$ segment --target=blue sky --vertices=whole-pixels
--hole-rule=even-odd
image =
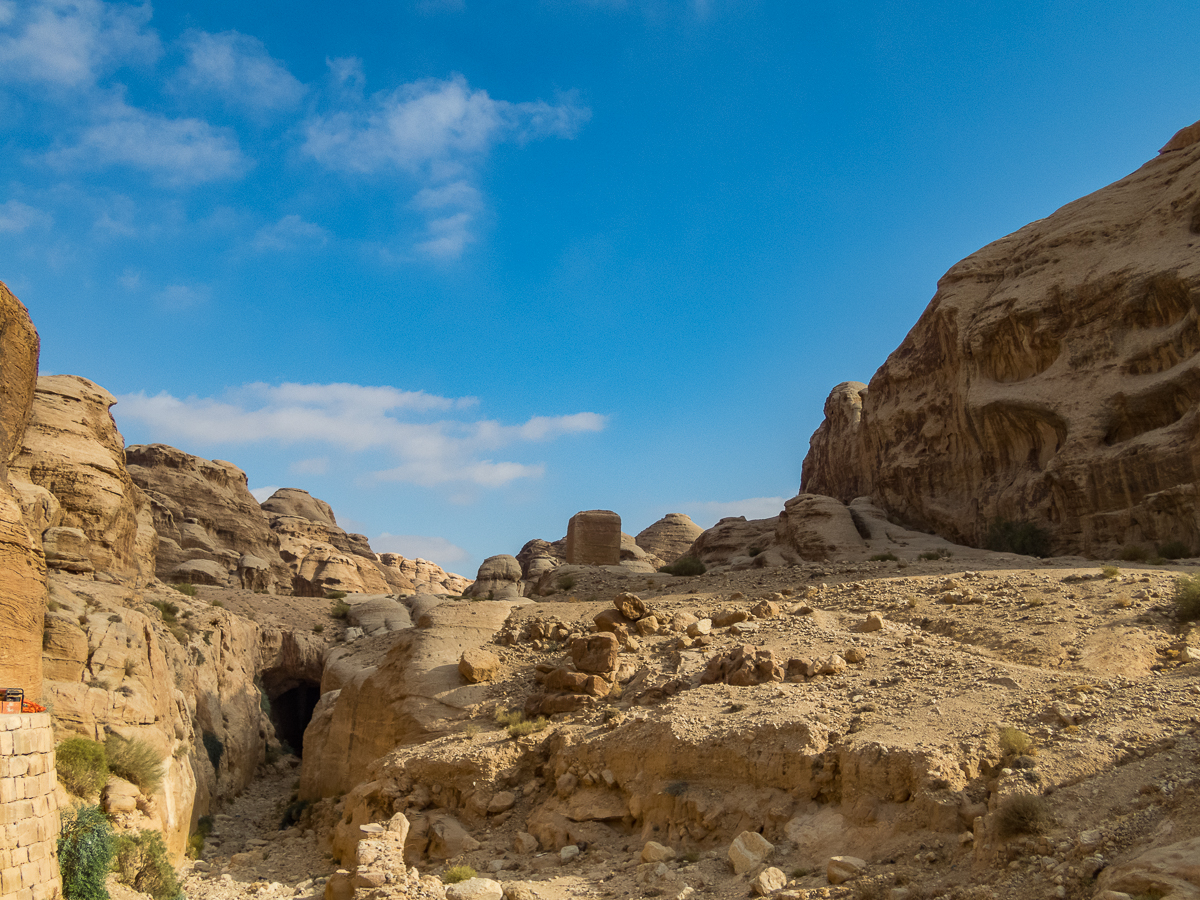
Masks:
[[[798,488],[801,463],[830,387],[846,379],[867,380],[919,316],[947,267],[979,247],[1138,168],[1178,129],[1200,118],[1200,6],[1192,2],[754,2],[750,0],[397,0],[348,4],[219,0],[138,5],[97,0],[0,0],[0,276],[28,307],[42,337],[41,372],[83,374],[121,398],[113,413],[129,444],[157,441],[244,467],[252,488],[301,487],[330,502],[345,526],[369,535],[375,548],[428,558],[470,576],[484,556],[517,551],[528,538],[558,539],[577,509],[612,508],[633,534],[667,512],[685,512],[707,527],[723,514],[773,515]]]

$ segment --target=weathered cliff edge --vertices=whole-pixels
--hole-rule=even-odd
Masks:
[[[995,242],[950,268],[915,327],[866,385],[850,381],[834,387],[804,463],[801,491],[842,499],[870,497],[889,517],[953,541],[979,546],[994,518],[1031,521],[1049,530],[1054,552],[1108,556],[1127,544],[1180,540],[1194,549],[1200,546],[1197,483],[1200,464],[1200,313],[1200,128],[1185,129],[1154,159],[1129,176]]]

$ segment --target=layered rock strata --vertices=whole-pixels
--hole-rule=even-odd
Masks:
[[[848,501],[868,495],[888,514],[916,528],[979,547],[993,519],[1028,520],[1050,531],[1054,551],[1108,555],[1128,545],[1182,540],[1193,551],[1200,547],[1200,505],[1197,501],[1200,441],[1200,145],[1193,125],[1135,173],[989,245],[949,269],[916,325],[869,382],[837,385],[804,464],[802,490]]]

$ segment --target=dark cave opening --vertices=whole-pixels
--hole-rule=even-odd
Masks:
[[[313,712],[321,695],[319,683],[308,681],[299,681],[292,687],[271,698],[271,719],[280,742],[286,744],[297,756],[302,756],[304,732],[311,720]]]

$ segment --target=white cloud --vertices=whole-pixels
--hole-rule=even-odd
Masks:
[[[376,553],[396,553],[408,559],[423,559],[432,561],[444,567],[468,559],[469,555],[467,551],[442,537],[415,535],[396,535],[385,532],[369,540]]]
[[[53,223],[53,218],[47,213],[14,199],[0,205],[0,233],[20,233],[30,228],[49,228]]]
[[[203,305],[208,301],[209,293],[208,288],[183,285],[169,285],[155,295],[155,303],[162,309],[169,312],[180,312]]]
[[[142,273],[132,268],[126,268],[118,279],[121,285],[129,290],[136,290],[142,285]]]
[[[240,175],[248,167],[233,132],[228,129],[214,127],[202,120],[193,118],[173,119],[128,106],[122,99],[101,106],[99,121],[85,128],[75,146],[49,152],[46,157],[48,162],[65,167],[100,167],[112,165],[126,165],[151,172],[170,185],[196,184]]]
[[[41,82],[69,88],[93,85],[98,77],[123,65],[153,63],[162,52],[157,34],[145,29],[152,13],[150,3],[137,6],[120,3],[105,3],[100,0],[42,0],[20,7],[8,3],[0,7],[0,25],[12,27],[9,33],[0,35],[0,79]]]
[[[324,475],[328,470],[330,459],[327,457],[315,457],[294,462],[289,467],[289,471],[296,474],[313,475]]]
[[[418,81],[366,98],[362,92],[365,82],[360,61],[353,59],[327,60],[339,104],[331,111],[311,115],[303,125],[304,142],[301,150],[325,167],[352,175],[405,174],[423,183],[410,205],[429,214],[424,234],[413,245],[420,255],[442,259],[457,259],[474,239],[475,214],[483,206],[483,198],[471,182],[474,167],[498,142],[525,142],[546,137],[573,138],[591,113],[568,96],[553,105],[542,100],[516,103],[494,99],[484,90],[471,88],[463,76]]]
[[[212,34],[201,31],[191,31],[183,37],[188,61],[179,72],[179,81],[189,89],[219,94],[228,104],[257,114],[294,108],[304,96],[306,89],[281,62],[271,57],[262,42],[255,38],[235,31]]]
[[[304,247],[323,246],[328,242],[329,233],[320,226],[306,221],[297,215],[287,215],[277,222],[259,229],[251,243],[251,247],[257,251],[262,252],[274,250],[279,251],[295,250]]]
[[[742,516],[748,519],[762,519],[777,516],[783,509],[787,498],[779,497],[760,497],[729,501],[707,501],[677,505],[686,510],[691,518],[703,527],[710,527],[722,518]]]
[[[284,384],[275,386],[258,383],[244,386],[222,398],[177,398],[164,392],[151,397],[142,392],[121,397],[118,418],[138,420],[152,432],[152,440],[179,440],[207,446],[270,442],[290,446],[335,448],[345,453],[384,451],[396,464],[373,473],[378,480],[407,482],[425,486],[460,483],[496,488],[517,479],[541,477],[545,466],[493,459],[490,454],[514,445],[543,442],[567,435],[601,431],[607,424],[606,417],[591,412],[552,417],[536,416],[517,426],[484,419],[472,421],[445,418],[435,421],[419,421],[421,414],[462,410],[477,404],[474,398],[445,398],[423,392],[347,384]]]

